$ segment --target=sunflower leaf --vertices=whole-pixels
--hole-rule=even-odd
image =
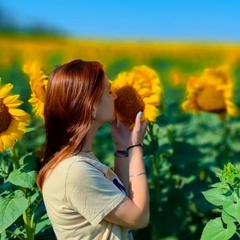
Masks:
[[[223,208],[225,212],[229,215],[233,217],[238,221],[240,220],[240,201],[234,202],[229,199],[227,199],[223,205]]]
[[[224,204],[224,203],[227,199],[227,197],[221,193],[221,190],[217,188],[213,188],[202,192],[207,201],[216,206],[220,206]]]
[[[28,205],[28,200],[24,197],[24,193],[22,191],[18,190],[14,192],[16,194],[12,197],[6,198],[0,198],[0,217],[1,215],[0,222],[0,232],[1,232],[8,227],[27,209]]]
[[[35,186],[36,180],[36,171],[32,170],[33,171],[27,171],[24,167],[24,166],[20,168],[11,172],[9,176],[8,177],[7,181],[8,181],[15,185],[26,188],[32,188]]]
[[[210,220],[204,228],[202,234],[201,239],[199,240],[210,240],[208,239],[215,240],[227,240],[231,238],[234,234],[236,230],[236,225],[233,223],[232,222],[226,225],[226,229],[223,225],[221,218],[217,218],[213,220]]]

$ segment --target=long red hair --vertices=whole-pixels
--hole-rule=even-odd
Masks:
[[[62,161],[68,156],[80,152],[85,141],[86,136],[91,127],[93,119],[93,106],[97,104],[102,94],[105,75],[103,67],[99,62],[75,60],[56,68],[50,75],[47,90],[44,111],[46,138],[46,144],[43,158],[40,163],[40,169],[38,174],[37,183],[41,191],[46,176]]]

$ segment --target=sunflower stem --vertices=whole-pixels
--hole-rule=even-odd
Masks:
[[[222,122],[223,126],[223,130],[222,141],[221,141],[223,145],[222,146],[222,150],[221,167],[222,167],[229,162],[228,155],[229,151],[228,140],[229,130],[228,125],[226,120]]]
[[[27,235],[27,239],[30,240],[34,240],[34,226],[32,226],[30,218],[30,211],[29,207],[28,207],[23,214],[23,219],[25,223],[25,226]]]
[[[11,150],[10,151],[12,158],[13,162],[13,166],[15,170],[20,168],[20,164],[16,151],[16,149],[14,148]]]
[[[151,159],[152,163],[153,171],[153,178],[152,176],[153,184],[153,192],[154,190],[153,199],[154,197],[153,202],[157,206],[161,205],[160,204],[160,178],[159,180],[160,174],[160,168],[159,163],[160,159],[160,155],[155,152],[157,151],[153,151],[153,154]],[[148,134],[149,138],[149,142],[150,146],[152,143],[155,147],[155,142],[159,139],[155,136],[153,126],[154,126],[153,123],[149,123]],[[152,232],[153,230],[153,235],[157,235],[158,230],[156,226],[153,226]]]
[[[23,216],[23,220],[24,220],[27,237],[28,240],[34,240],[35,228],[36,227],[31,225],[34,225],[31,223],[30,216],[30,206],[28,206],[28,207],[24,212],[22,216]],[[20,168],[21,166],[20,161],[19,163],[19,158],[15,148],[14,147],[11,151],[11,154],[13,161],[14,168],[15,170]],[[20,186],[20,190],[24,193],[26,199],[28,199],[28,193],[27,188],[21,187]]]
[[[155,198],[158,203],[159,200],[160,192],[159,175],[160,171],[159,166],[159,158],[155,151],[152,158],[153,174],[153,180],[155,187],[156,195],[155,193]],[[153,123],[150,123],[149,126],[149,131],[148,133],[150,137],[150,143],[155,141],[157,140],[154,134],[153,127]]]
[[[36,204],[36,206],[34,208],[31,219],[31,227],[34,234],[36,227],[36,225],[35,216],[38,208],[41,203],[43,200],[43,198],[41,197]]]
[[[153,156],[154,175],[154,182],[156,194],[155,197],[156,195],[156,200],[159,201],[160,191],[159,176],[158,158],[155,153]]]

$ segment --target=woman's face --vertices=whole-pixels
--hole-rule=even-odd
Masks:
[[[111,90],[111,85],[107,77],[105,77],[104,81],[103,92],[100,100],[97,106],[96,113],[96,121],[100,122],[101,123],[110,122],[115,120],[114,99],[115,101],[116,97],[116,94],[112,93]]]

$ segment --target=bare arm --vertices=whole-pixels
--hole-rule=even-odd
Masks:
[[[112,133],[115,145],[115,151],[126,151],[128,146],[130,145],[129,140],[131,135],[131,131],[129,129],[129,125],[128,123],[120,122],[116,122],[112,124]],[[128,156],[124,157],[116,157],[115,155],[114,164],[114,171],[119,178],[123,184],[127,192],[127,197],[129,194],[129,158]]]
[[[116,158],[115,161],[115,168],[116,172],[121,180],[125,184],[129,184],[129,197],[125,197],[118,207],[111,211],[104,219],[108,221],[125,227],[132,228],[141,228],[147,226],[149,219],[149,195],[147,182],[147,178],[145,174],[137,175],[140,173],[145,173],[145,169],[144,165],[142,148],[139,145],[130,149],[129,150],[129,157],[124,159]],[[148,122],[141,123],[141,118],[137,115],[134,130],[128,134],[125,134],[126,139],[122,145],[127,144],[127,146],[121,146],[126,148],[135,144],[142,143],[146,130]],[[121,130],[128,132],[124,126],[120,126]],[[114,141],[119,144],[120,147],[120,142]]]
[[[114,171],[121,181],[125,188],[127,193],[127,196],[129,196],[129,157],[115,157],[114,170]]]

